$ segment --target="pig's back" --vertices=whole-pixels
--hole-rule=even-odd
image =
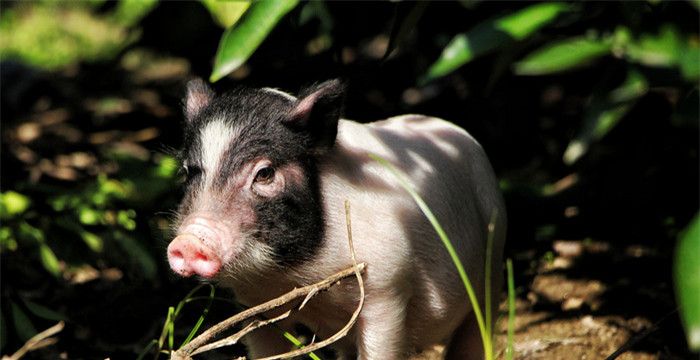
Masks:
[[[488,223],[493,210],[498,212],[494,263],[499,265],[505,222],[505,211],[491,166],[481,146],[464,130],[444,120],[417,115],[405,115],[365,125],[346,120],[340,121],[335,150],[321,163],[321,183],[327,227],[323,251],[338,261],[338,269],[349,263],[343,202],[350,200],[355,248],[359,261],[367,261],[366,281],[369,297],[373,292],[402,291],[410,293],[407,321],[413,341],[418,346],[444,340],[464,318],[469,308],[464,288],[455,268],[435,232],[408,193],[400,187],[394,176],[389,171],[369,157],[370,152],[386,159],[403,172],[434,213],[453,243],[480,298],[483,294],[483,276],[485,245]]]

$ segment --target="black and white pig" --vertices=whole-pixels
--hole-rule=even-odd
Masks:
[[[350,200],[354,243],[358,261],[368,263],[364,275],[366,292],[365,305],[351,333],[339,342],[336,350],[341,358],[378,359],[402,359],[436,344],[446,344],[449,358],[481,358],[481,341],[466,292],[453,263],[431,225],[392,174],[367,156],[371,153],[378,154],[406,173],[450,236],[483,305],[485,249],[491,215],[496,212],[492,289],[498,294],[505,226],[505,209],[492,168],[481,146],[464,130],[444,120],[418,115],[405,115],[367,124],[340,119],[344,85],[335,79],[310,87],[296,97],[278,90],[242,88],[216,95],[202,80],[193,80],[188,84],[185,105],[185,135],[181,158],[186,177],[186,192],[179,209],[175,237],[166,250],[171,269],[183,276],[198,275],[233,290],[239,302],[251,307],[291,290],[320,280],[352,264],[347,240],[344,200]],[[304,324],[321,338],[332,335],[346,323],[357,305],[359,293],[356,284],[349,279],[327,293],[317,296],[294,318],[282,325],[291,327],[293,321]],[[290,344],[276,331],[262,329],[252,333],[246,343],[253,358],[289,351]]]

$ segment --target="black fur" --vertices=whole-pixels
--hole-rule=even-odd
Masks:
[[[188,97],[193,90],[210,95],[205,105],[195,113],[186,113],[185,135],[181,159],[188,167],[188,187],[199,180],[202,146],[198,134],[213,119],[224,119],[237,129],[239,135],[227,150],[226,163],[222,165],[220,173],[216,174],[215,185],[224,188],[227,179],[240,170],[243,165],[259,157],[265,157],[271,160],[274,168],[290,163],[300,164],[304,171],[304,185],[292,187],[289,182],[281,195],[270,199],[257,197],[253,205],[257,218],[256,229],[251,229],[259,241],[265,242],[273,248],[281,265],[294,265],[310,259],[315,253],[323,238],[323,218],[317,161],[322,154],[334,144],[342,105],[343,86],[338,80],[332,80],[305,90],[297,101],[264,90],[240,87],[220,95],[215,95],[200,81],[188,86]],[[306,96],[314,96],[311,111],[301,114],[295,109]],[[188,193],[183,200],[182,211],[187,211],[191,198]]]

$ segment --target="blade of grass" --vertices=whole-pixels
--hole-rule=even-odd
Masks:
[[[507,271],[508,304],[508,315],[507,338],[505,356],[506,360],[512,360],[514,357],[514,338],[515,316],[515,292],[513,268],[511,259],[507,259],[506,265]]]
[[[488,333],[484,323],[484,319],[475,293],[461,261],[458,256],[453,246],[444,230],[428,206],[414,189],[403,173],[383,158],[375,154],[369,154],[370,158],[376,161],[387,169],[395,176],[402,188],[408,192],[434,228],[443,243],[456,267],[464,285],[471,303],[478,324],[484,350],[485,360],[493,360],[493,349],[490,335]]]
[[[485,272],[485,320],[487,333],[491,336],[492,334],[492,315],[491,292],[492,257],[493,247],[493,242],[496,218],[498,213],[496,209],[494,209],[491,215],[488,227],[488,233],[486,247]]]
[[[158,341],[156,339],[152,339],[149,343],[139,354],[136,360],[141,360],[145,358],[146,354],[148,354],[153,347],[158,345]]]
[[[284,337],[296,347],[300,349],[304,347],[304,344],[290,333],[285,331],[283,334]],[[316,355],[316,354],[312,352],[307,355],[312,359],[315,360],[321,360],[321,358]]]
[[[181,347],[186,345],[193,337],[197,332],[201,326],[205,318],[208,313],[214,298],[215,294],[215,287],[210,284],[207,284],[210,288],[207,305],[194,326],[186,338],[180,346]]]

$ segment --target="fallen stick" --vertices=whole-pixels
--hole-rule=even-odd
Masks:
[[[62,331],[65,325],[63,321],[60,321],[59,323],[35,335],[26,342],[20,349],[10,356],[4,355],[1,360],[17,360],[21,358],[29,352],[48,346],[55,344],[57,339],[51,337]]]

